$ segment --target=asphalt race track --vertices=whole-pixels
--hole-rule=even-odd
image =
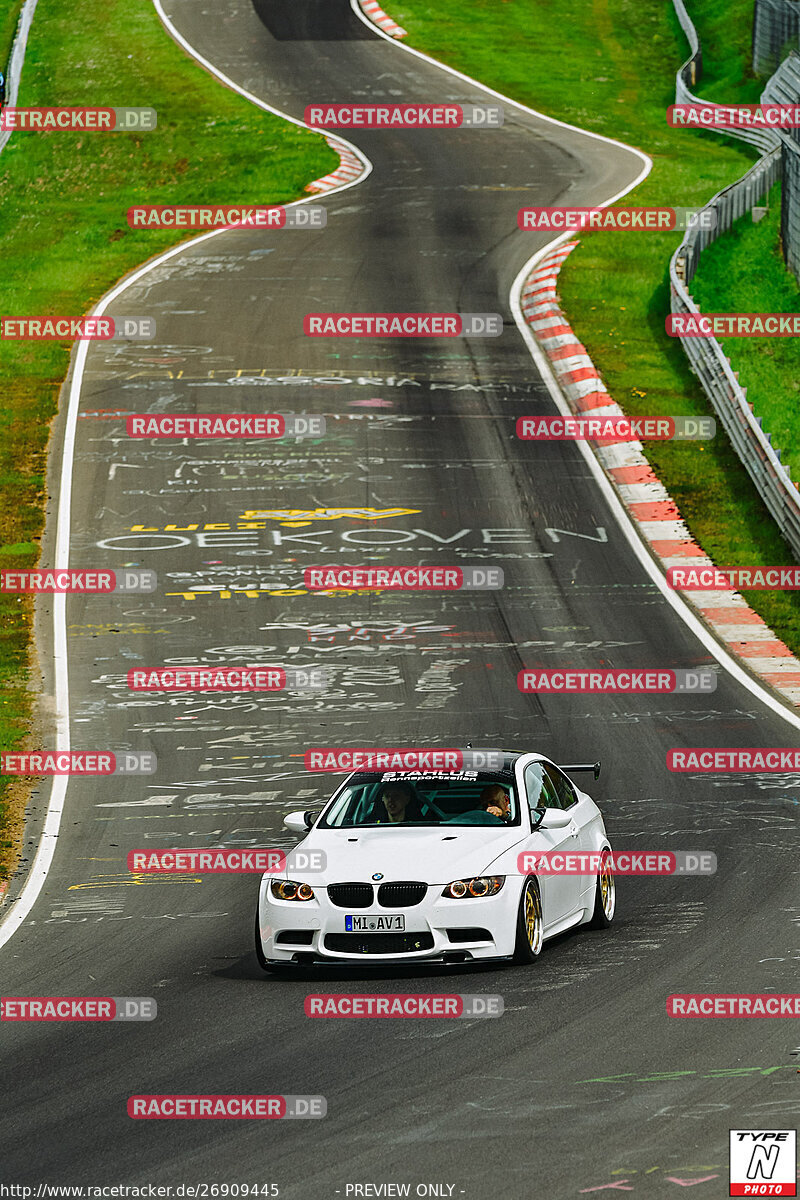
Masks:
[[[4,995],[155,996],[160,1012],[152,1024],[6,1024],[0,1178],[64,1183],[276,1182],[287,1200],[336,1200],[350,1183],[451,1184],[453,1197],[564,1198],[620,1181],[638,1198],[669,1196],[690,1179],[701,1197],[726,1195],[728,1129],[795,1126],[800,1109],[791,1021],[676,1021],[665,1016],[671,992],[792,992],[800,963],[800,904],[797,887],[798,779],[780,776],[678,776],[665,769],[672,746],[795,746],[796,731],[722,670],[714,695],[523,697],[515,684],[521,666],[701,667],[714,661],[657,590],[627,542],[575,443],[519,443],[513,434],[517,416],[555,411],[508,309],[512,280],[545,239],[516,230],[521,205],[594,204],[626,189],[643,168],[635,153],[507,107],[501,131],[348,131],[375,168],[365,183],[328,198],[325,231],[227,232],[188,246],[125,290],[109,311],[157,318],[158,345],[90,346],[77,423],[70,562],[73,567],[139,565],[159,572],[155,595],[71,597],[66,601],[72,747],[157,751],[157,776],[71,781],[54,863],[31,914],[1,951]],[[125,855],[133,847],[293,846],[281,818],[329,795],[332,778],[303,771],[303,750],[317,746],[465,745],[536,748],[558,761],[604,761],[594,792],[616,848],[713,850],[720,863],[715,878],[619,880],[615,926],[558,937],[532,968],[325,969],[277,979],[260,973],[251,940],[258,876],[130,876]],[[297,119],[314,100],[488,101],[485,94],[373,35],[342,0],[168,0],[166,13],[193,47],[241,86]],[[259,663],[328,667],[333,682],[324,694],[133,695],[124,681],[131,666]],[[302,589],[306,565],[380,563],[501,566],[503,591],[321,598]],[[134,441],[125,436],[125,414],[222,411],[323,413],[328,434],[315,441]],[[500,1020],[309,1021],[303,998],[316,991],[502,993],[506,1012]],[[310,1093],[328,1098],[322,1121],[131,1121],[125,1109],[132,1093]],[[305,312],[501,312],[506,327],[497,339],[313,339],[302,335]],[[52,685],[50,604],[40,605],[41,660]],[[337,520],[285,510],[355,509]],[[42,789],[29,836],[35,837],[48,795]],[[51,457],[53,497],[58,496],[59,445]]]

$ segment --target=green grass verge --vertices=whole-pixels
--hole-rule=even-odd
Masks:
[[[725,4],[715,0],[688,0],[687,8],[700,34],[703,57],[703,74],[694,90],[698,96],[719,101],[734,99],[740,103],[753,103],[758,101],[766,79],[755,77],[752,70],[751,44],[752,40],[754,0],[736,4]]]
[[[712,244],[702,256],[699,270],[692,284],[692,296],[703,311],[800,313],[800,290],[797,279],[786,267],[779,248],[781,187],[778,183],[769,195],[769,215],[755,225],[749,214],[739,220],[727,236]],[[796,338],[775,338],[762,339],[718,338],[748,392],[748,399],[796,481],[800,479],[800,346]]]
[[[23,4],[23,0],[7,0],[6,8],[0,15],[0,72],[7,76],[7,69],[14,36],[20,12]]]
[[[674,100],[675,71],[688,55],[687,43],[668,0],[468,0],[393,0],[389,14],[410,32],[409,43],[498,90],[549,115],[616,138],[644,150],[654,161],[653,171],[623,203],[635,205],[700,205],[743,174],[757,156],[727,137],[667,128],[664,111]],[[561,272],[559,290],[574,329],[590,353],[615,399],[630,414],[709,414],[711,410],[678,342],[665,336],[664,319],[669,310],[668,260],[680,240],[678,235],[597,233],[584,236]],[[693,535],[718,564],[790,563],[790,553],[722,432],[712,443],[648,443],[645,452],[678,505]],[[750,76],[747,69],[753,3],[731,6],[727,0],[693,0],[689,6],[704,48],[705,79],[701,86],[719,100],[753,101],[763,86]],[[748,593],[747,599],[794,651],[800,653],[800,599],[789,593]],[[734,306],[728,301],[718,308],[729,312]]]
[[[51,0],[38,6],[29,38],[20,104],[29,105],[149,106],[158,109],[158,130],[142,134],[16,133],[0,157],[0,312],[7,314],[84,314],[122,274],[181,239],[171,232],[128,230],[125,211],[133,202],[170,203],[213,202],[282,203],[298,198],[307,182],[334,169],[339,159],[321,137],[259,110],[203,72],[169,37],[149,3],[131,5],[125,0],[83,0],[78,22],[72,0]],[[70,346],[58,342],[3,342],[0,371],[0,567],[34,566],[43,522],[45,449],[60,385],[67,371]],[[31,604],[0,596],[0,749],[14,749],[27,732],[31,713],[27,669],[30,640]],[[15,861],[6,830],[15,817],[10,799],[19,789],[0,791],[0,882]]]

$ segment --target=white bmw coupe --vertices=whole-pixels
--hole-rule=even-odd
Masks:
[[[598,777],[600,764],[560,767],[538,753],[502,752],[502,769],[489,771],[416,772],[355,771],[347,777],[321,812],[293,812],[283,820],[287,829],[307,835],[289,855],[317,866],[315,870],[287,867],[285,874],[265,874],[261,880],[254,939],[259,963],[266,971],[312,962],[367,963],[504,960],[529,963],[538,958],[544,941],[576,925],[609,926],[615,912],[615,890],[610,847],[600,810],[589,795],[577,787],[567,773],[592,770]],[[521,854],[538,855],[543,853],[592,852],[597,871],[589,875],[520,872]]]

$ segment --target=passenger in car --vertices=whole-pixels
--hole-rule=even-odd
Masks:
[[[510,818],[510,801],[507,793],[499,784],[489,784],[482,791],[480,795],[480,806],[490,814],[498,817],[505,821]]]

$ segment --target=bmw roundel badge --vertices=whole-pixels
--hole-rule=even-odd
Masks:
[[[378,881],[382,879],[383,879],[383,874],[379,873],[376,873],[372,875],[372,880],[374,881]]]

